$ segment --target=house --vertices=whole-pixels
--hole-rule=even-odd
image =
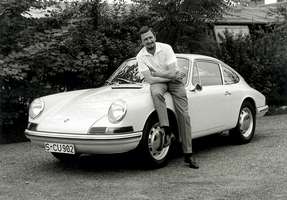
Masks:
[[[251,25],[257,29],[261,28],[264,30],[267,25],[274,21],[274,17],[269,15],[268,16],[268,12],[270,7],[275,7],[280,4],[287,3],[287,0],[248,0],[248,6],[244,7],[237,13],[233,13],[229,15],[225,15],[222,20],[217,21],[213,26],[213,30],[208,30],[214,33],[215,39],[219,42],[218,34],[220,33],[222,34],[225,30],[229,30],[229,31],[234,33],[235,35],[241,33],[245,34],[249,34]]]
[[[287,0],[258,0],[254,1],[256,0],[252,0],[248,3],[252,6],[270,7],[273,7],[287,2]]]
[[[226,30],[232,31],[235,35],[241,33],[245,34],[249,34],[251,25],[257,29],[261,28],[264,30],[267,25],[274,21],[274,17],[268,15],[268,11],[270,7],[274,7],[283,3],[287,3],[287,0],[248,0],[248,5],[241,8],[240,12],[234,13],[230,13],[230,15],[226,15],[220,20],[216,22],[207,30],[208,34],[219,42],[218,33],[222,34]],[[45,10],[31,10],[30,14],[34,17],[38,18],[43,17],[48,14],[49,16],[49,11],[56,9],[55,7],[49,7]],[[61,4],[63,9],[65,7],[64,4]]]

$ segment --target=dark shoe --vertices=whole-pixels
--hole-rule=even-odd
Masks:
[[[171,145],[171,135],[169,135],[165,134],[164,141],[164,147],[163,145],[164,148]]]
[[[164,148],[171,145],[171,134],[172,134],[169,126],[162,126],[161,128],[164,132],[164,139],[163,137],[164,141],[163,139],[164,143],[163,148]]]
[[[157,151],[162,151],[163,147],[164,149],[165,139],[165,134],[163,130],[161,130],[158,132],[160,136],[160,144],[158,149],[157,147]]]
[[[184,159],[185,163],[189,163],[190,164],[190,168],[198,169],[199,167],[199,166],[196,162],[194,157],[190,156],[192,157],[185,157],[185,161]]]
[[[175,137],[173,133],[172,133],[169,135],[165,134],[165,137],[164,140],[165,138],[164,142],[165,140],[164,147],[164,148],[171,145],[172,142],[175,141]]]

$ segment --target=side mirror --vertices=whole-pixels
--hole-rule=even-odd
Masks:
[[[199,92],[202,91],[202,86],[201,85],[197,83],[195,87],[195,90]]]
[[[189,91],[195,92],[196,91],[198,92],[202,91],[202,86],[198,83],[196,83],[195,87]]]

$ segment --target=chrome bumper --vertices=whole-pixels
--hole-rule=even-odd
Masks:
[[[106,154],[121,153],[133,150],[137,147],[140,141],[142,136],[142,132],[137,132],[124,134],[102,135],[73,134],[69,134],[46,132],[41,132],[37,131],[25,130],[25,136],[31,140],[31,142],[44,149],[44,144],[47,142],[53,143],[74,144],[76,153],[97,154]]]
[[[269,109],[268,105],[264,105],[266,106],[256,108],[256,114],[257,118],[263,117],[268,111]]]

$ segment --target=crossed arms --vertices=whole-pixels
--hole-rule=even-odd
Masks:
[[[170,64],[166,67],[169,68],[165,71],[160,72],[156,72],[148,70],[142,72],[147,82],[152,85],[153,84],[158,83],[169,82],[175,80],[181,80],[185,75],[184,73],[176,70],[176,62]]]

